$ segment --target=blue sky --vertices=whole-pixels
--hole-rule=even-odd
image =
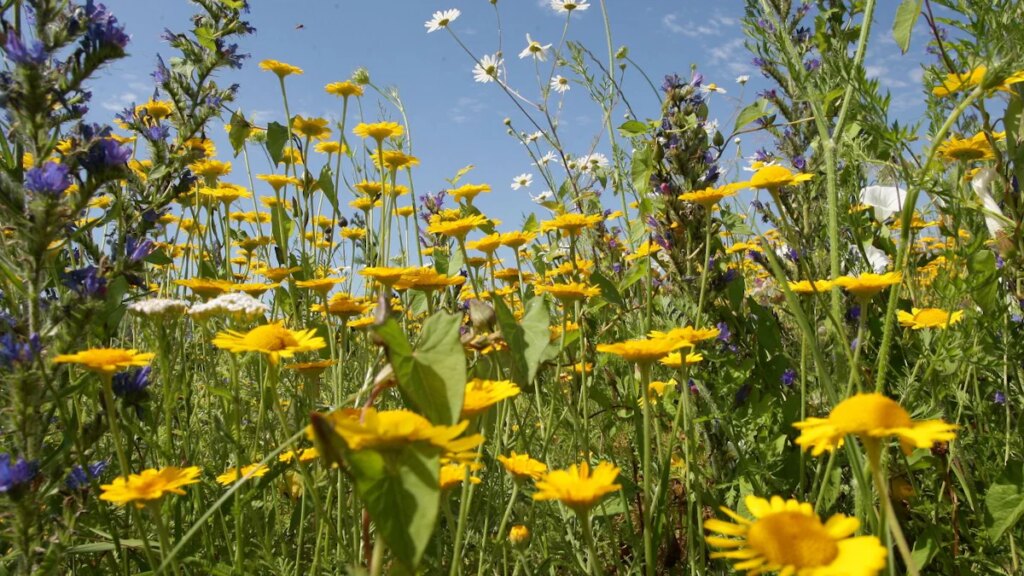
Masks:
[[[522,131],[528,124],[496,85],[474,83],[471,71],[474,64],[445,31],[427,34],[423,24],[436,9],[457,8],[463,12],[452,28],[478,57],[499,48],[494,9],[484,0],[423,1],[419,0],[256,0],[249,18],[258,33],[243,40],[241,51],[252,55],[242,70],[222,75],[221,84],[240,83],[242,87],[236,106],[260,122],[284,119],[276,76],[257,67],[259,60],[272,58],[302,67],[306,74],[287,79],[292,113],[338,118],[341,102],[323,92],[324,84],[348,78],[356,67],[368,68],[375,85],[397,87],[407,108],[415,154],[423,162],[415,172],[416,193],[437,192],[460,167],[470,164],[477,166],[465,181],[490,183],[495,191],[476,202],[486,213],[505,220],[507,229],[518,224],[519,216],[535,209],[526,192],[537,194],[545,188],[538,178],[529,189],[510,190],[513,176],[534,171],[521,145],[506,134],[502,120],[509,116]],[[744,48],[740,23],[743,1],[723,0],[713,3],[694,0],[608,0],[614,46],[629,46],[630,56],[657,84],[666,73],[688,76],[691,65],[729,92],[714,97],[712,112],[725,128],[732,125],[731,117],[765,85]],[[125,106],[146,101],[154,89],[150,77],[157,53],[173,55],[159,37],[165,28],[184,32],[194,7],[185,1],[105,0],[132,36],[130,56],[108,69],[94,85],[93,119],[106,121]],[[869,71],[896,95],[893,114],[903,116],[920,112],[923,34],[918,33],[910,54],[903,56],[889,36],[895,5],[881,3],[866,63]],[[565,20],[541,0],[500,0],[502,38],[510,83],[531,99],[539,95],[531,62],[517,59],[527,33],[542,43],[557,43]],[[600,110],[574,85],[561,116],[560,132],[572,155],[583,155],[602,133]],[[604,61],[607,54],[599,1],[593,0],[589,10],[574,13],[567,38],[581,41]],[[624,88],[638,116],[657,117],[660,103],[638,72],[628,70]],[[380,118],[399,119],[397,112],[366,96],[362,106],[368,122]],[[231,154],[221,129],[211,130],[223,160]],[[734,82],[738,74],[750,74],[751,82],[743,88]],[[244,175],[237,172],[231,180],[244,183]],[[597,150],[608,151],[602,137]],[[748,156],[754,149],[744,144],[743,153]],[[254,173],[266,171],[266,166],[254,166]]]

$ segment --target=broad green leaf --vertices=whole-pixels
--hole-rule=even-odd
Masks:
[[[322,169],[319,176],[318,181],[319,186],[323,194],[327,199],[333,208],[335,215],[340,214],[337,192],[334,187],[333,173],[329,166],[325,165]]]
[[[634,137],[643,135],[651,131],[651,127],[649,124],[636,120],[628,120],[618,127],[619,133],[627,137]]]
[[[995,254],[989,250],[982,250],[970,256],[968,260],[969,282],[972,297],[979,306],[987,313],[994,312],[998,303],[998,290],[996,261]]]
[[[435,424],[452,425],[458,420],[462,407],[466,381],[466,366],[465,353],[460,340],[459,328],[461,323],[461,315],[440,312],[424,321],[420,339],[414,351],[396,320],[389,319],[375,330],[388,347],[388,357],[399,384],[399,388],[404,398]]]
[[[407,568],[415,569],[421,559],[435,527],[439,503],[439,457],[435,448],[420,443],[408,445],[396,452],[385,453],[369,450],[348,453],[347,461],[354,476],[356,489],[391,553]]]
[[[283,205],[279,204],[271,207],[271,217],[272,233],[276,244],[282,250],[286,250],[294,225],[290,216]]]
[[[543,298],[533,298],[527,302],[526,311],[520,323],[522,327],[526,343],[526,348],[524,352],[527,368],[527,381],[532,382],[535,377],[544,352],[550,342],[550,320],[547,307]]]
[[[654,169],[654,164],[653,153],[649,145],[637,149],[632,158],[631,171],[631,179],[633,186],[637,191],[646,192],[650,187],[650,179]]]
[[[763,99],[759,99],[742,109],[736,119],[733,132],[738,132],[749,124],[766,115],[768,111],[768,101]]]
[[[283,151],[288,138],[288,131],[287,127],[277,122],[272,122],[268,125],[266,145],[268,152],[275,165],[279,164],[283,156]]]
[[[595,272],[591,275],[590,279],[596,286],[600,288],[602,297],[607,301],[622,309],[626,309],[627,305],[613,282],[599,272]]]
[[[310,417],[314,443],[320,455],[330,464],[344,465],[347,447],[343,439],[336,433],[332,424],[327,416],[317,412],[313,412]]]
[[[495,315],[503,338],[507,344],[509,349],[511,376],[512,381],[524,388],[528,382],[528,370],[525,355],[525,350],[527,345],[524,330],[517,322],[513,314],[501,298],[493,298]]]
[[[236,158],[244,145],[246,138],[251,134],[251,125],[238,110],[232,114],[229,126],[229,141],[233,149],[234,155]]]
[[[1004,533],[1018,522],[1024,513],[1024,464],[1018,461],[1013,461],[988,489],[984,499],[989,537],[994,541],[999,540]]]
[[[903,0],[900,4],[897,10],[893,26],[893,37],[903,53],[908,52],[912,30],[921,12],[923,0]]]

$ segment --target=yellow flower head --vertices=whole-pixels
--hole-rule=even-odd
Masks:
[[[315,139],[323,139],[330,135],[331,131],[327,126],[329,121],[324,118],[305,118],[300,115],[296,115],[292,121],[292,128],[293,132],[302,136]]]
[[[508,538],[511,544],[515,546],[520,546],[529,540],[530,536],[530,532],[527,526],[523,525],[515,525],[510,530]]]
[[[392,286],[399,281],[408,270],[407,268],[387,267],[368,267],[359,271],[360,275],[370,278],[388,287]]]
[[[482,413],[502,400],[516,396],[520,393],[520,388],[510,381],[505,380],[501,381],[487,380],[475,378],[466,384],[463,407],[461,414],[464,418],[472,417]]]
[[[315,279],[299,281],[295,281],[295,287],[309,289],[325,295],[333,289],[335,285],[344,282],[344,278],[319,278]]]
[[[497,250],[502,245],[501,240],[502,235],[498,232],[491,234],[477,240],[466,242],[466,248],[468,249],[481,251],[487,254],[491,254]]]
[[[271,185],[275,192],[280,191],[285,186],[290,184],[296,186],[300,184],[300,181],[294,177],[281,174],[258,174],[257,178],[266,182]]]
[[[243,292],[255,298],[257,298],[267,291],[276,288],[281,285],[278,283],[241,283],[239,284],[231,284],[229,291],[232,292]]]
[[[334,82],[325,86],[325,91],[330,94],[347,98],[351,96],[362,96],[364,92],[363,87],[350,81],[342,81],[340,82]]]
[[[937,328],[942,329],[955,324],[961,320],[963,316],[963,311],[955,311],[951,313],[938,308],[927,308],[925,309],[913,308],[910,313],[903,311],[898,311],[897,317],[901,326],[908,327],[918,330],[926,328]]]
[[[578,512],[584,512],[596,505],[606,495],[621,489],[621,485],[614,483],[620,472],[619,468],[608,462],[601,462],[592,470],[586,461],[577,465],[573,465],[567,470],[555,470],[547,472],[541,479],[536,482],[537,491],[533,496],[533,500],[556,500]]]
[[[971,70],[963,73],[955,73],[947,74],[941,85],[933,88],[932,93],[938,97],[944,97],[962,90],[968,90],[980,84],[984,78],[987,72],[987,66],[979,66]],[[1024,71],[1019,71],[1012,74],[994,89],[1008,92],[1012,92],[1011,86],[1017,83],[1024,82]]]
[[[383,450],[398,449],[415,442],[423,442],[447,452],[464,452],[479,445],[484,440],[480,434],[459,438],[468,426],[470,422],[464,421],[452,426],[435,425],[419,414],[406,410],[398,410],[378,411],[372,408],[361,410],[337,410],[328,415],[329,420],[350,449],[355,451],[367,449]]]
[[[121,369],[138,366],[147,366],[154,357],[155,353],[140,353],[134,349],[106,348],[92,348],[72,354],[64,354],[56,356],[52,361],[56,363],[69,363],[78,364],[91,371],[109,376]]]
[[[458,201],[466,200],[467,202],[471,203],[476,196],[482,193],[487,193],[491,192],[491,187],[487,184],[472,184],[468,183],[448,191],[448,194]]]
[[[539,461],[532,458],[527,454],[518,454],[513,450],[509,456],[498,455],[497,459],[508,473],[518,480],[524,480],[528,479],[539,480],[547,471],[547,465]]]
[[[220,485],[225,486],[232,484],[243,477],[248,478],[258,478],[264,476],[270,469],[264,464],[256,463],[241,467],[241,470],[235,467],[230,468],[222,474],[217,476],[216,480]]]
[[[795,442],[805,449],[813,448],[812,454],[816,456],[840,446],[847,435],[857,435],[864,441],[872,441],[891,436],[898,437],[904,452],[909,454],[915,448],[929,448],[937,442],[953,440],[956,426],[940,420],[913,421],[908,413],[895,401],[881,394],[869,393],[855,395],[839,403],[826,418],[809,418],[793,425],[802,432]]]
[[[665,338],[651,338],[649,339],[640,339],[610,344],[599,344],[596,348],[597,352],[612,354],[620,357],[627,361],[644,364],[652,363],[666,356],[671,352],[691,344],[687,341]]]
[[[293,74],[300,75],[304,73],[302,69],[292,65],[278,61],[268,59],[260,62],[259,67],[264,70],[270,71],[276,74],[281,79]]]
[[[801,576],[875,576],[886,566],[887,550],[875,536],[853,536],[859,526],[859,520],[840,514],[833,515],[824,524],[814,511],[812,505],[775,496],[768,500],[751,495],[746,497],[745,503],[753,519],[745,518],[725,507],[721,510],[736,523],[715,519],[705,520],[705,530],[717,534],[704,536],[707,544],[726,551],[712,553],[711,557],[733,560],[735,569],[753,574],[772,572]]]
[[[488,219],[485,216],[477,214],[449,221],[443,221],[439,219],[432,222],[428,227],[428,232],[432,234],[437,234],[450,237],[463,238],[471,231],[487,223]]]
[[[144,104],[136,106],[136,115],[140,115],[144,114],[151,119],[159,121],[168,116],[173,112],[173,102],[169,101],[158,101],[150,100]]]
[[[343,143],[336,141],[325,141],[323,142],[319,142],[314,148],[315,151],[319,153],[330,154],[342,154],[346,153],[348,149]]]
[[[138,474],[132,474],[127,477],[116,477],[111,484],[101,485],[101,500],[109,501],[122,506],[130,502],[134,503],[137,508],[143,508],[147,502],[157,500],[169,493],[180,495],[185,494],[181,487],[198,482],[200,468],[194,466],[186,468],[168,467],[159,470],[153,469],[147,469]]]
[[[379,170],[382,159],[380,159],[383,154],[383,162],[386,168],[390,170],[399,170],[403,168],[420,165],[420,161],[417,157],[406,154],[399,150],[386,150],[381,154],[375,153],[371,155],[372,162]]]
[[[444,289],[453,286],[463,285],[467,279],[461,275],[449,276],[438,273],[433,267],[422,267],[420,268],[407,268],[393,287],[399,290],[413,289],[427,292]]]
[[[806,294],[821,293],[830,291],[833,286],[833,282],[829,280],[815,280],[813,281],[803,280],[796,282],[788,282],[788,286],[791,291],[797,294]]]
[[[278,457],[278,462],[289,463],[297,457],[299,462],[308,462],[315,459],[320,455],[316,447],[299,450],[293,450],[282,453]]]
[[[198,176],[210,179],[215,179],[226,175],[231,172],[232,166],[230,162],[223,162],[211,159],[209,160],[201,160],[188,165],[192,172]]]
[[[749,186],[753,188],[761,188],[771,190],[777,190],[784,186],[788,186],[807,181],[812,179],[814,175],[803,173],[794,174],[784,167],[779,165],[767,165],[757,170],[754,174],[749,182]]]
[[[313,351],[324,348],[326,344],[323,338],[316,336],[316,329],[294,331],[287,329],[280,322],[257,327],[245,333],[229,330],[221,332],[211,341],[216,347],[236,353],[251,352],[259,352],[267,355],[271,364],[277,364],[279,358],[288,358],[293,357],[295,353]]]
[[[652,331],[648,334],[650,338],[658,338],[681,341],[686,343],[685,346],[693,346],[693,344],[718,337],[721,331],[717,328],[706,328],[700,329],[690,326],[678,327],[665,332],[661,331]]]
[[[685,193],[678,196],[679,200],[696,203],[708,209],[727,197],[733,196],[740,190],[751,185],[751,182],[739,182],[712,188],[707,188],[702,190]]]
[[[379,143],[388,138],[401,136],[404,132],[403,126],[395,122],[390,122],[389,121],[374,123],[359,123],[353,130],[354,134],[362,138],[371,138],[375,140]]]
[[[537,232],[526,232],[512,231],[501,234],[501,245],[517,249],[533,241],[537,236]]]
[[[685,361],[685,365],[689,366],[698,364],[703,361],[704,357],[698,353],[687,353],[684,360],[681,352],[672,352],[660,360],[659,361],[660,364],[673,368],[681,368]]]
[[[584,300],[592,297],[601,295],[601,288],[580,282],[571,282],[569,283],[555,283],[544,285],[538,285],[535,290],[538,295],[545,294],[549,294],[557,299],[565,301],[571,301]]]
[[[902,274],[898,272],[892,272],[883,274],[864,273],[856,277],[843,276],[834,280],[834,284],[839,286],[858,297],[864,299],[870,298],[885,289],[891,286],[900,284],[902,280]]]
[[[440,467],[439,479],[440,489],[445,490],[462,484],[469,471],[475,469],[473,465],[464,463],[448,463]],[[481,478],[471,475],[467,476],[471,484],[480,484]]]
[[[566,213],[556,216],[553,220],[541,222],[541,231],[559,231],[571,235],[579,235],[583,229],[590,228],[602,222],[603,218],[601,214],[587,215],[575,213]]]
[[[962,161],[966,162],[975,161],[993,160],[996,156],[996,152],[991,143],[984,132],[980,132],[969,138],[962,138],[951,137],[940,145],[937,150],[939,156],[950,161]]]

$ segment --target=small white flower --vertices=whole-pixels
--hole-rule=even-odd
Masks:
[[[260,316],[269,311],[269,307],[253,297],[240,291],[221,295],[206,302],[192,306],[188,311],[189,315],[198,320],[204,320],[214,316],[221,315],[239,316],[249,318]]]
[[[152,298],[131,303],[127,307],[128,311],[141,316],[148,317],[159,317],[183,314],[188,307],[188,302],[178,299]]]
[[[1013,222],[1005,217],[997,203],[990,193],[991,184],[997,179],[998,174],[993,168],[983,168],[972,179],[971,184],[972,188],[982,203],[985,222],[991,236],[995,237],[997,233]]]
[[[593,153],[581,157],[576,160],[576,163],[581,171],[588,172],[598,168],[603,168],[609,165],[608,159],[604,154],[598,153]]]
[[[709,83],[701,86],[700,91],[705,94],[716,93],[723,94],[727,93],[726,90],[720,87],[714,83]]]
[[[550,190],[546,190],[542,192],[535,196],[530,194],[531,201],[538,204],[542,204],[552,200],[554,196]]]
[[[749,75],[741,75],[736,78],[736,83],[742,85],[746,84],[749,80]]]
[[[484,55],[481,59],[479,63],[474,66],[473,71],[475,82],[486,83],[495,81],[498,77],[500,73],[500,67],[504,61],[497,55]]]
[[[552,161],[556,160],[557,156],[554,151],[549,151],[542,156],[541,156],[535,164],[539,166],[546,165]]]
[[[551,89],[559,93],[564,93],[569,91],[570,87],[569,80],[561,75],[555,75],[551,80],[550,85]]]
[[[433,17],[424,24],[428,33],[431,33],[446,27],[460,16],[461,12],[457,9],[449,9],[447,10],[434,12]]]
[[[539,131],[534,132],[529,134],[523,134],[523,138],[526,143],[531,143],[536,141],[543,137],[543,132]]]
[[[717,119],[713,119],[705,123],[704,129],[707,134],[712,135],[717,131],[719,127],[719,123]]]
[[[560,13],[570,13],[575,10],[583,11],[589,8],[588,0],[551,0],[550,4],[551,8]]]
[[[546,61],[547,57],[547,51],[551,46],[553,44],[542,45],[538,42],[531,39],[530,34],[526,34],[527,45],[525,49],[519,53],[519,58],[521,59],[533,56],[532,57],[536,60],[541,61]]]
[[[514,191],[524,187],[529,187],[532,183],[533,175],[528,173],[524,173],[515,177],[512,182],[511,187]]]
[[[740,145],[742,141],[741,137],[738,136],[734,138],[733,143],[738,146],[739,145]]]

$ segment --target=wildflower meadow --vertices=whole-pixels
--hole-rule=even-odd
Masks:
[[[237,0],[165,0],[195,14],[167,25],[140,98],[112,110],[92,87],[133,48],[130,24],[96,0],[1,0],[0,10],[0,482],[0,574],[206,575],[563,574],[854,576],[1024,575],[1024,423],[1024,4],[1016,0],[730,0],[734,38],[717,38],[751,74],[736,74],[720,51],[713,65],[675,60],[676,69],[644,69],[637,50],[612,40],[648,0],[490,0],[390,11],[380,2],[382,34],[423,36],[485,101],[489,130],[463,148],[509,138],[519,157],[450,159],[458,168],[443,178],[427,177],[417,134],[446,130],[442,120],[411,112],[401,77],[363,67],[343,30],[367,23],[338,21],[332,63],[355,71],[325,78],[305,71],[311,62],[284,61],[249,21],[272,2]],[[893,62],[914,49],[921,57],[896,98],[867,54]],[[248,87],[224,80],[241,69],[270,82],[274,111],[247,112]],[[707,18],[691,3],[663,25],[687,35]],[[559,35],[515,26],[526,9],[558,22]],[[488,181],[473,163],[522,167],[511,181]],[[331,101],[332,111],[317,117],[295,102],[312,91]],[[440,64],[396,49],[394,55],[428,68]]]

